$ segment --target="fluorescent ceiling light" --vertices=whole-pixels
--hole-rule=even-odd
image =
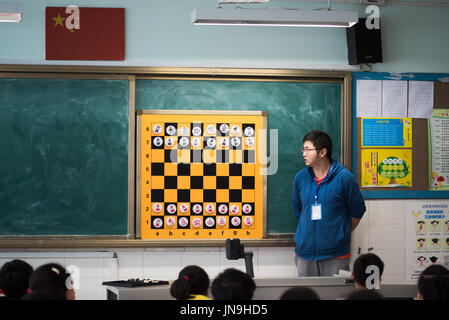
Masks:
[[[0,22],[21,22],[22,18],[23,8],[23,2],[4,2],[0,1]]]
[[[257,26],[292,26],[315,27],[350,27],[358,22],[358,13],[354,11],[309,10],[285,9],[258,9],[236,8],[231,9],[217,8],[197,8],[192,11],[191,16],[192,25],[234,25]]]

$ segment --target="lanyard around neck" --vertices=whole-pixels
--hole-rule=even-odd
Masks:
[[[318,185],[315,176],[314,181],[314,191],[315,197],[314,195],[315,203],[316,205],[318,202],[318,196],[317,191],[319,186]],[[332,162],[327,172],[325,177],[320,183],[320,185],[324,183],[328,178],[329,177],[329,173],[332,167]]]

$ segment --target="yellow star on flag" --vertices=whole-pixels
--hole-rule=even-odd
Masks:
[[[63,22],[65,19],[65,18],[60,16],[60,14],[59,12],[57,17],[53,17],[52,19],[55,20],[55,26],[54,24],[55,28],[57,25],[62,25],[60,26],[64,27]]]

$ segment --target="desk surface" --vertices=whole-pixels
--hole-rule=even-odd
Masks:
[[[316,291],[322,300],[334,300],[346,296],[355,289],[353,283],[346,283],[347,278],[321,277],[314,277],[300,278],[296,277],[294,278],[254,278],[256,285],[256,290],[252,300],[277,300],[285,290],[292,287],[301,286],[306,286]],[[119,300],[172,300],[170,293],[170,285],[163,285],[159,286],[154,286],[130,288],[106,286],[106,290],[109,290],[108,297],[112,296]],[[416,297],[417,293],[417,286],[410,284],[383,284],[379,292],[386,298],[409,299]]]

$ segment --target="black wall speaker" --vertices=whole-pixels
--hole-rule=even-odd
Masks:
[[[366,25],[366,18],[359,18],[358,23],[351,27],[346,29],[348,53],[348,60],[350,65],[365,63],[371,63],[382,62],[382,52],[381,39],[380,20],[379,23],[379,28],[368,29]]]

